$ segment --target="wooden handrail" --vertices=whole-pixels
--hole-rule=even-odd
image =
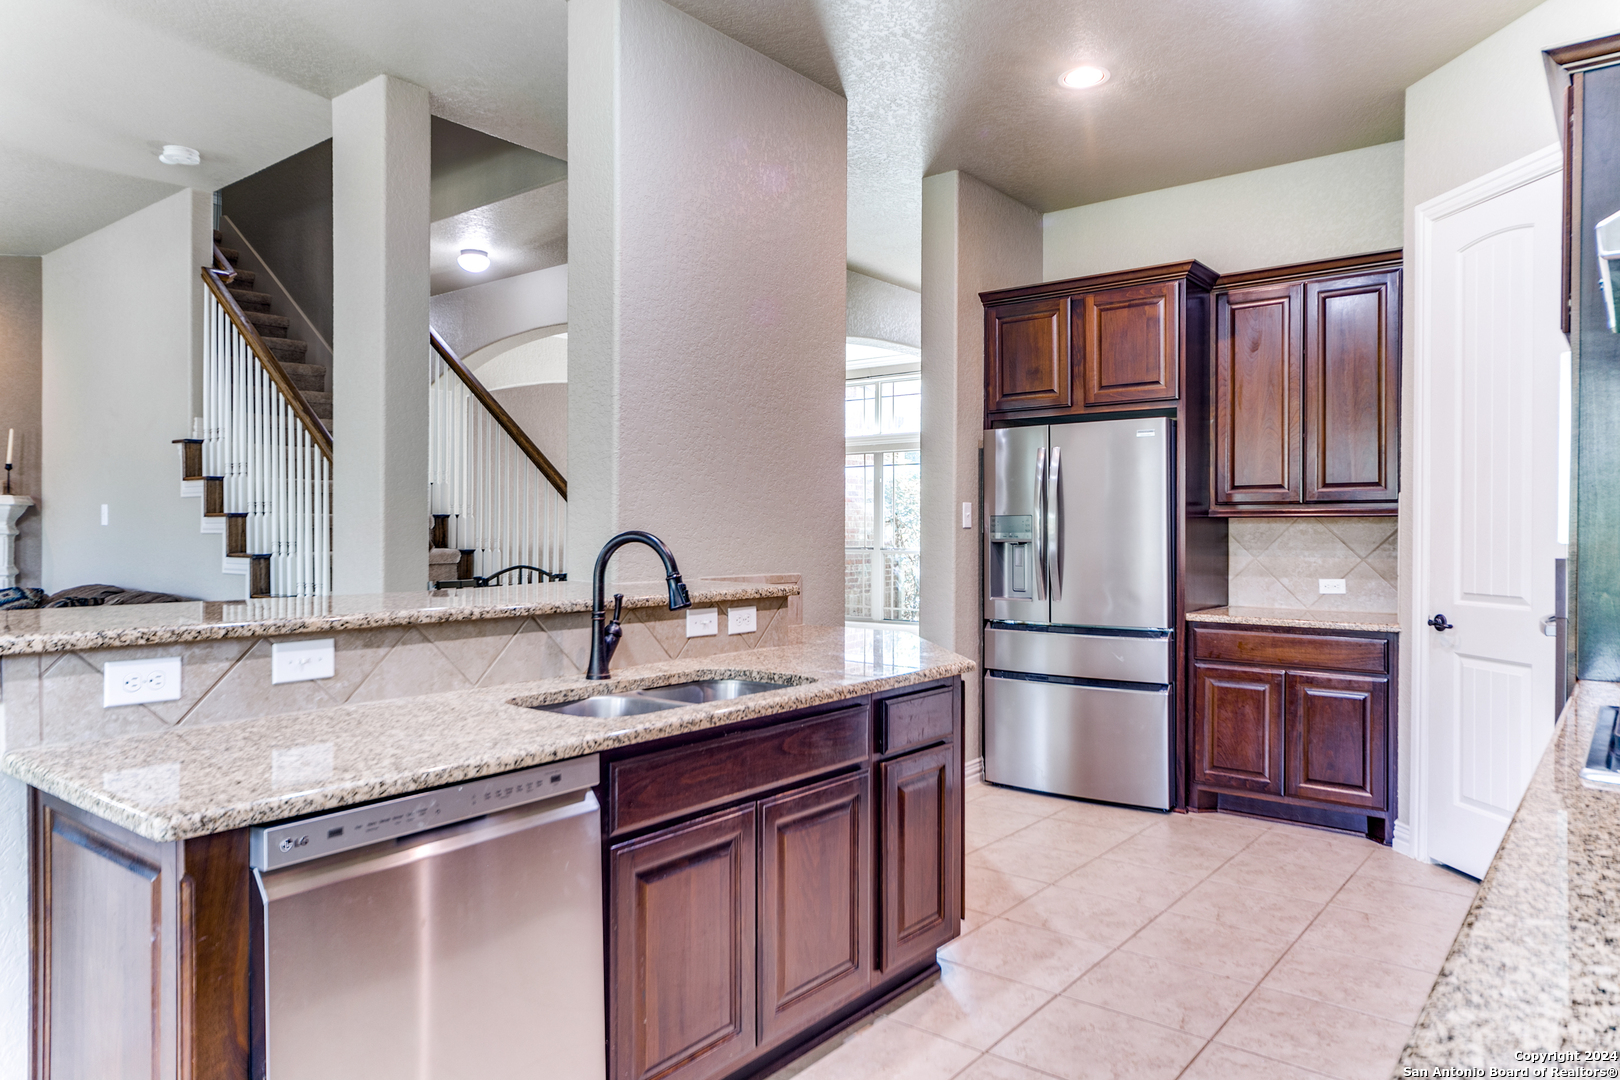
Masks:
[[[458,357],[453,352],[437,333],[430,328],[430,342],[443,361],[461,380],[480,403],[546,478],[563,499],[567,500],[567,481],[517,423]]]
[[[270,351],[254,327],[246,318],[239,305],[220,279],[222,275],[211,268],[203,267],[201,276],[257,358],[305,428],[314,444],[329,462],[332,456],[332,437],[324,424],[313,412],[280,363]],[[223,261],[223,255],[218,253],[216,244],[216,258]],[[230,270],[231,279],[235,276],[234,270]]]
[[[227,284],[234,282],[237,276],[237,272],[229,260],[224,254],[218,242],[213,243],[214,268],[209,272],[219,277]]]

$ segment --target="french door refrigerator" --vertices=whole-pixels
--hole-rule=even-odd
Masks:
[[[1162,809],[1170,808],[1173,573],[1173,421],[1166,416],[991,429],[985,436],[985,778],[993,783],[1101,801]]]

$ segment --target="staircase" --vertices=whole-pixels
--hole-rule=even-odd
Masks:
[[[269,294],[252,290],[257,278],[254,271],[237,269],[235,279],[226,286],[243,312],[300,392],[314,414],[321,419],[329,434],[332,429],[332,396],[328,382],[328,371],[323,365],[306,363],[308,343],[288,336],[290,319],[272,312],[272,298]],[[237,249],[220,247],[219,250],[234,268],[242,256]],[[216,246],[223,240],[217,230],[213,235]]]

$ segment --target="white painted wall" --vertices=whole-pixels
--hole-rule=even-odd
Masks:
[[[428,381],[430,122],[428,90],[385,74],[333,99],[333,240],[336,253],[333,299],[333,585],[337,593],[420,592],[427,584],[428,466]]]
[[[980,659],[981,633],[979,522],[976,515],[969,530],[961,528],[960,504],[970,502],[978,515],[983,414],[983,308],[977,295],[983,291],[1033,283],[1039,279],[1042,255],[1041,215],[970,175],[954,171],[923,179],[922,289],[921,580],[920,633],[923,638],[976,660]],[[966,680],[966,758],[981,757],[978,678]]]
[[[1054,280],[1194,258],[1223,274],[1402,246],[1402,142],[1393,142],[1045,214],[1044,280]]]
[[[559,325],[568,322],[568,266],[564,264],[435,295],[430,299],[430,318],[433,327],[457,355],[465,359],[478,350],[509,337],[534,329]]]
[[[210,261],[211,194],[188,188],[42,257],[42,475],[43,587],[51,591],[80,584],[103,583],[165,591],[205,599],[240,599],[245,578],[221,574],[222,547],[218,535],[200,535],[197,500],[179,498],[180,462],[173,439],[187,437],[200,400],[201,266]],[[109,525],[100,525],[100,505],[109,506]]]
[[[846,111],[844,99],[658,0],[571,0],[569,16],[569,573],[575,581],[587,578],[600,545],[618,529],[647,528],[666,539],[688,575],[773,571],[803,573],[806,623],[842,622],[842,399],[845,323]],[[626,552],[615,565],[621,579],[648,574],[657,565],[639,552]]]
[[[1404,224],[1407,250],[1411,250],[1416,206],[1561,140],[1562,106],[1553,100],[1543,50],[1620,32],[1620,7],[1611,0],[1549,0],[1406,89],[1405,134]],[[1416,714],[1410,695],[1412,635],[1430,632],[1421,623],[1430,613],[1414,611],[1412,590],[1413,560],[1410,502],[1413,497],[1413,454],[1402,454],[1401,527],[1399,533],[1399,611],[1403,627],[1399,657],[1398,745],[1414,745]],[[1411,343],[1414,334],[1412,293],[1421,269],[1407,266],[1404,340]],[[1411,807],[1410,754],[1399,757],[1398,798],[1401,808]],[[1408,408],[1402,415],[1402,445],[1416,446],[1415,414]],[[1412,400],[1415,369],[1409,361],[1403,368],[1403,399]],[[1402,842],[1404,829],[1398,824],[1397,843]]]
[[[850,270],[846,274],[846,333],[849,337],[907,345],[918,349],[921,345],[922,298],[920,292]]]

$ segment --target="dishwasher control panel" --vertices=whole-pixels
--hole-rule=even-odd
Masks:
[[[600,779],[599,758],[592,755],[474,780],[457,786],[435,789],[300,820],[253,828],[250,834],[250,861],[253,868],[264,871],[287,867],[386,840],[390,840],[596,786]]]

